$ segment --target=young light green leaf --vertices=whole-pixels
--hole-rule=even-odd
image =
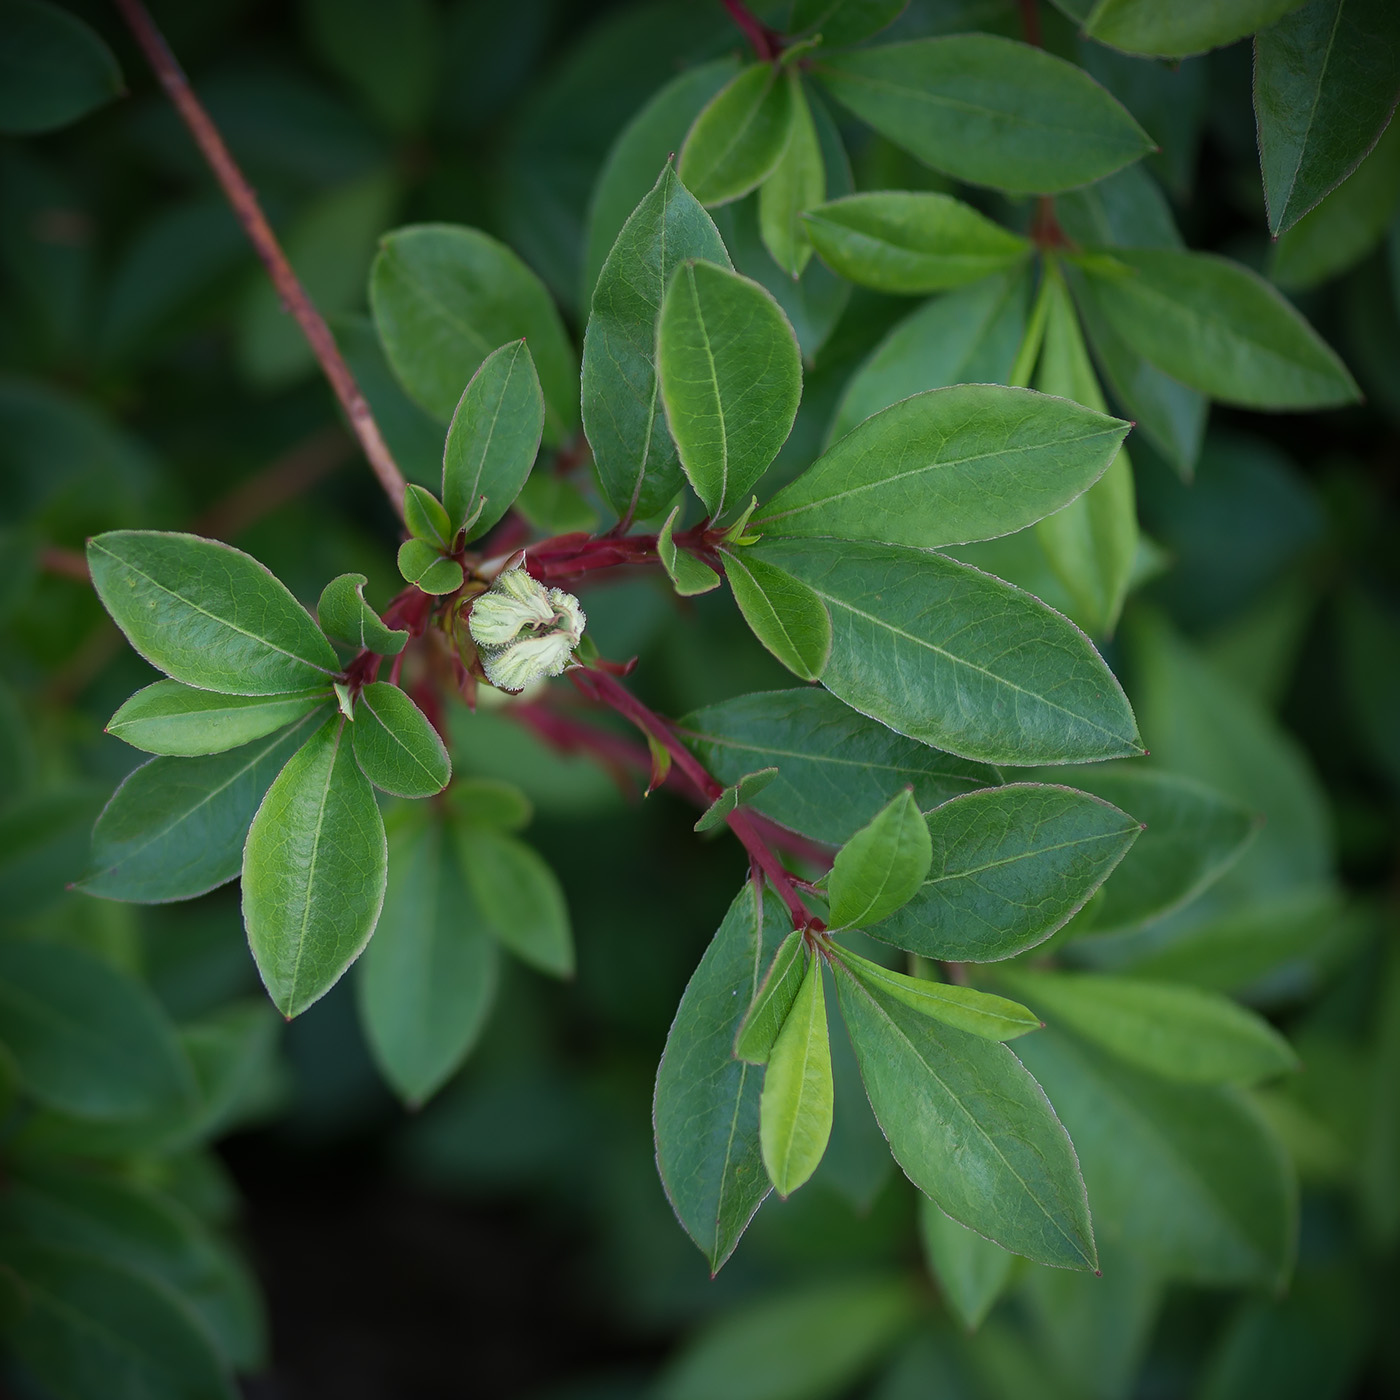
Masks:
[[[832,94],[866,123],[928,165],[959,179],[1017,194],[1050,194],[1093,182],[1141,158],[1153,147],[1150,139],[1118,101],[1079,68],[1030,45],[987,34],[965,34],[882,46],[816,60],[815,71]]]
[[[1027,259],[1031,246],[1025,238],[1007,231],[961,201],[938,193],[875,192],[854,195],[809,209],[804,219],[807,234],[822,259],[838,273],[859,285],[898,295],[918,295],[964,285],[1017,265]]]
[[[182,757],[221,753],[271,735],[326,703],[331,698],[328,687],[287,695],[263,696],[230,696],[193,688],[169,679],[144,687],[123,704],[108,723],[105,730],[134,747],[153,754]]]
[[[686,475],[712,517],[718,518],[727,507],[745,499],[789,436],[801,396],[802,378],[801,356],[793,330],[774,298],[756,283],[722,267],[701,261],[681,265],[666,292],[657,327],[657,368],[667,421]]]
[[[722,824],[728,816],[740,806],[748,802],[770,784],[779,774],[775,766],[742,775],[733,785],[727,787],[695,823],[694,829],[698,832],[708,831]]]
[[[481,536],[503,517],[525,484],[538,452],[545,421],[545,403],[533,359],[523,338],[500,347],[485,358],[461,395],[446,437],[443,468],[443,501],[450,523],[449,542],[466,526],[468,541]]]
[[[385,682],[374,682],[363,689],[354,708],[353,743],[355,758],[367,778],[382,791],[402,797],[417,798],[433,796],[446,786],[451,776],[451,762],[440,736],[418,706],[398,687]]]
[[[1250,1085],[1300,1067],[1293,1048],[1267,1021],[1221,994],[1192,987],[1097,974],[1050,973],[1008,968],[998,974],[998,979],[1056,1023],[1101,1046],[1120,1059],[1163,1077],[1188,1083]]]
[[[677,177],[673,165],[667,163],[653,187],[625,223],[599,273],[585,335],[582,374],[583,421],[605,496],[624,518],[646,517],[662,509],[683,485],[682,469],[662,411],[656,369],[656,323],[666,290],[677,267],[690,257],[728,266],[728,255],[712,220]]]
[[[454,542],[454,533],[446,510],[433,494],[424,487],[410,483],[405,493],[404,504],[405,525],[413,538],[421,540],[441,551],[451,549]]]
[[[814,956],[769,1055],[760,1105],[760,1137],[764,1166],[780,1197],[785,1198],[809,1180],[825,1152],[831,1133],[834,1097],[829,1032],[825,1002],[822,959]]]
[[[421,539],[410,539],[400,546],[397,557],[398,567],[403,578],[427,593],[440,596],[450,593],[461,587],[463,580],[462,566],[456,560],[444,557],[438,549]]]
[[[766,564],[781,577],[794,575],[826,610],[831,620],[830,656],[819,678],[834,695],[899,732],[962,757],[993,763],[1065,762],[1134,755],[1142,752],[1132,712],[1115,678],[1081,632],[1029,594],[941,555],[910,548],[840,540],[766,541],[744,552],[745,565]]]
[[[784,571],[748,554],[727,548],[721,552],[725,573],[736,603],[755,636],[784,665],[802,680],[816,680],[825,668],[830,653],[832,636],[831,621],[824,605],[815,592]]]
[[[124,92],[121,69],[107,45],[88,24],[58,5],[42,0],[9,0],[0,16],[0,132],[23,134],[45,132],[66,126]]]
[[[1276,236],[1294,224],[1355,170],[1385,129],[1396,104],[1394,69],[1400,38],[1400,23],[1389,0],[1311,0],[1257,36],[1255,47],[1254,98],[1262,173],[1270,232]]]
[[[827,883],[831,928],[838,929],[878,923],[904,905],[926,881],[932,856],[928,827],[909,788],[899,793],[865,826],[853,834],[837,854]]]
[[[411,397],[444,423],[452,418],[467,383],[494,348],[524,337],[529,347],[547,405],[544,440],[557,445],[578,422],[576,359],[559,315],[541,280],[506,246],[476,229],[437,224],[404,227],[384,237],[370,275],[370,297],[375,323],[391,367]]]
[[[286,729],[226,753],[192,758],[159,757],[141,766],[126,778],[97,819],[92,838],[91,872],[77,887],[94,896],[140,903],[156,903],[194,898],[238,876],[249,826],[271,783],[294,752],[325,719],[328,702],[324,699]]]
[[[674,527],[682,507],[678,503],[668,516],[657,538],[657,553],[678,595],[685,597],[700,595],[712,591],[721,585],[722,579],[710,566],[688,551],[678,548],[674,542]]]
[[[1332,406],[1354,401],[1359,393],[1346,367],[1303,318],[1267,282],[1239,264],[1214,255],[1167,250],[1117,250],[1114,263],[1085,260],[1081,265],[1093,285],[1096,302],[1106,320],[1128,346],[1168,375],[1220,401],[1251,408],[1289,410]]]
[[[1096,1258],[1087,1200],[1073,1145],[1038,1084],[1008,1048],[938,1022],[838,967],[834,968],[841,1007],[854,1043],[868,1097],[898,1162],[916,1186],[956,1220],[1015,1253],[1059,1268],[1094,1269]]]
[[[240,695],[286,694],[329,683],[340,668],[334,652],[308,613],[272,573],[250,556],[227,545],[188,534],[147,531],[112,531],[89,540],[86,552],[93,583],[103,603],[138,653],[172,678],[198,688]]]
[[[949,1217],[926,1196],[920,1196],[918,1203],[920,1236],[927,1262],[945,1301],[969,1332],[976,1331],[1009,1284],[1015,1262],[1015,1256]]]
[[[329,990],[362,951],[379,917],[386,887],[387,853],[384,826],[369,782],[355,762],[348,723],[338,715],[323,726],[291,758],[270,787],[253,820],[244,851],[242,887],[243,914],[255,960],[273,1003],[288,1018],[301,1013]]]
[[[375,1062],[407,1104],[418,1107],[433,1095],[462,1063],[482,1031],[496,991],[499,953],[459,868],[456,851],[442,821],[419,808],[399,808],[388,820],[389,877],[383,910],[375,933],[361,961],[356,984],[360,1014]]]
[[[1130,426],[1093,408],[1019,388],[974,383],[929,391],[898,402],[862,422],[760,509],[753,524],[766,535],[782,537],[833,537],[930,548],[1008,534],[1062,507],[1095,483],[1113,460]]]
[[[330,636],[359,648],[383,655],[397,655],[403,648],[409,637],[408,631],[389,629],[363,598],[363,589],[368,580],[364,574],[351,573],[339,576],[326,585],[318,602],[317,615],[323,630]]]
[[[759,223],[761,238],[776,264],[795,278],[800,277],[814,251],[801,216],[824,200],[826,192],[826,173],[819,139],[798,69],[789,67],[785,79],[791,88],[792,114],[791,134],[783,156],[759,189]]]
[[[804,980],[807,962],[805,936],[801,930],[794,930],[780,945],[736,1033],[734,1048],[735,1057],[752,1064],[766,1064]]]
[[[526,843],[491,827],[461,825],[455,828],[456,847],[472,894],[497,940],[532,967],[555,977],[572,977],[576,965],[568,907],[556,876],[546,862]]]
[[[1044,940],[1078,911],[1109,875],[1138,836],[1141,824],[1109,803],[1066,787],[1020,783],[953,799],[926,816],[933,852],[929,877],[913,898],[890,918],[865,930],[872,936],[929,957],[946,960],[984,962],[1010,957]]]
[[[703,205],[718,205],[740,198],[761,183],[776,167],[791,139],[794,121],[793,90],[786,73],[772,63],[757,63],[745,69],[713,98],[694,121],[682,148],[678,172],[682,182]]]
[[[1225,45],[1270,26],[1289,11],[1298,7],[1302,0],[1178,0],[1164,6],[1153,0],[1097,0],[1088,16],[1083,32],[1099,42],[1132,54],[1166,58],[1180,58]]]
[[[1041,1020],[1025,1007],[1007,999],[974,988],[932,981],[895,972],[839,947],[833,954],[856,978],[865,982],[873,989],[897,1000],[928,1016],[987,1040],[1003,1042],[1042,1028]]]
[[[746,881],[688,984],[669,1032],[657,1076],[653,1111],[658,1168],[666,1194],[682,1225],[716,1272],[726,1262],[770,1188],[762,1161],[759,1134],[760,1072],[733,1056],[737,1030],[758,989],[762,973],[789,930],[780,901],[756,896],[754,883]]]

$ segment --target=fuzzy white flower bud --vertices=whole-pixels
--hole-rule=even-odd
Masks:
[[[500,575],[491,589],[474,601],[469,620],[470,633],[480,648],[485,672],[491,684],[505,690],[520,691],[542,677],[560,675],[569,663],[586,627],[586,617],[576,598],[562,589],[547,589],[526,572],[523,564]]]

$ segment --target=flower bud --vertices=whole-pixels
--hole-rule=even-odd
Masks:
[[[569,663],[586,627],[586,617],[576,598],[562,589],[547,589],[526,572],[523,564],[500,575],[491,589],[474,600],[468,627],[479,648],[488,681],[502,690],[520,691],[542,677],[560,675]]]

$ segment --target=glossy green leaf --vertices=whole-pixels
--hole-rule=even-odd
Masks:
[[[720,587],[723,579],[709,565],[687,550],[678,548],[674,541],[674,527],[681,509],[679,503],[666,519],[657,539],[657,553],[678,595],[685,597],[700,595]]]
[[[1266,1020],[1222,995],[1191,987],[1096,974],[1050,973],[1005,968],[998,980],[1033,1004],[1053,1024],[1064,1026],[1128,1063],[1166,1078],[1189,1083],[1250,1085],[1300,1067],[1292,1047]]]
[[[433,494],[424,487],[410,483],[405,493],[404,504],[405,525],[413,538],[421,540],[440,550],[450,549],[454,541],[450,522],[446,510]]]
[[[340,575],[327,584],[321,595],[317,609],[318,621],[327,635],[357,648],[388,656],[401,652],[409,637],[408,631],[389,629],[363,598],[363,589],[368,581],[366,575],[353,573]]]
[[[829,1036],[821,959],[814,956],[769,1055],[760,1104],[760,1139],[764,1166],[780,1197],[785,1198],[809,1180],[826,1150],[832,1127],[834,1097]]]
[[[424,592],[439,596],[456,591],[463,583],[463,569],[458,561],[443,556],[437,548],[420,539],[409,539],[399,547],[397,562],[401,575]]]
[[[1083,265],[1093,284],[1096,301],[1106,320],[1128,346],[1165,373],[1221,402],[1252,408],[1287,410],[1332,406],[1354,401],[1359,393],[1346,367],[1305,321],[1268,283],[1241,265],[1215,255],[1167,250],[1118,250],[1113,266],[1093,261]]]
[[[801,930],[794,930],[779,946],[736,1033],[734,1051],[735,1057],[752,1064],[763,1064],[767,1062],[805,978],[807,963],[805,937]]]
[[[139,690],[116,711],[105,730],[134,747],[149,753],[182,757],[221,753],[264,738],[312,712],[330,699],[329,687],[288,695],[262,696],[231,696],[194,688],[166,679]]]
[[[789,435],[802,394],[801,356],[793,330],[774,298],[757,283],[709,262],[687,262],[678,269],[665,295],[657,327],[657,370],[667,421],[687,478],[713,518],[746,499]]]
[[[789,930],[782,905],[775,897],[757,898],[751,881],[738,894],[685,990],[669,1032],[657,1076],[653,1113],[658,1167],[665,1192],[681,1224],[717,1273],[728,1258],[771,1186],[762,1163],[759,1135],[760,1071],[733,1056],[736,1033],[758,989],[764,971]]]
[[[1008,1048],[936,1021],[837,967],[835,971],[841,1007],[854,1043],[867,1093],[897,1161],[917,1187],[954,1219],[1012,1251],[1057,1267],[1094,1269],[1096,1258],[1086,1196],[1071,1142],[1037,1083]]]
[[[837,272],[857,284],[897,295],[917,295],[956,287],[1013,267],[1027,258],[1031,247],[1025,238],[1009,232],[963,202],[938,193],[875,192],[854,195],[809,209],[804,221],[809,238],[824,261]]]
[[[405,1103],[416,1107],[431,1097],[455,1072],[480,1036],[496,993],[499,953],[461,872],[452,837],[437,816],[411,808],[398,810],[388,821],[389,876],[383,910],[375,933],[361,961],[356,986],[361,1019],[376,1063]]]
[[[524,337],[532,356],[546,402],[545,441],[557,444],[578,423],[577,372],[574,353],[554,304],[537,276],[506,246],[476,229],[440,224],[424,224],[400,229],[384,237],[370,277],[370,297],[375,322],[390,366],[411,397],[444,423],[450,420],[469,381],[493,349]]]
[[[775,169],[792,137],[794,114],[793,90],[784,71],[772,63],[756,63],[745,69],[712,98],[693,123],[681,151],[678,174],[687,189],[704,205],[724,204],[749,193]]]
[[[1297,1217],[1296,1182],[1281,1146],[1246,1097],[1236,1088],[1177,1084],[1131,1067],[1058,1031],[1048,1030],[1024,1041],[1023,1058],[1051,1097],[1073,1139],[1093,1203],[1098,1232],[1155,1263],[1167,1276],[1206,1284],[1247,1283],[1281,1287],[1293,1261]]]
[[[755,516],[754,529],[777,537],[829,537],[931,548],[1011,533],[1064,506],[1096,481],[1114,458],[1129,425],[1092,408],[1018,388],[974,383],[917,394],[877,413],[843,437],[798,478],[774,496]]]
[[[827,883],[831,928],[838,929],[876,924],[900,908],[918,891],[928,876],[932,853],[927,825],[910,788],[899,793],[845,843],[836,856]]]
[[[582,380],[583,421],[604,493],[619,514],[629,518],[654,514],[667,504],[684,483],[680,462],[665,423],[656,369],[656,322],[666,290],[676,269],[690,257],[728,266],[728,255],[713,223],[667,163],[651,190],[626,221],[599,273],[584,341]]]
[[[1182,57],[1225,45],[1267,27],[1301,4],[1303,0],[1175,0],[1164,6],[1153,0],[1096,0],[1085,24],[1085,34],[1102,43],[1129,53],[1168,58]]]
[[[833,46],[855,44],[874,35],[892,23],[907,7],[909,0],[794,0],[789,32],[793,34],[819,33],[825,46]]]
[[[384,828],[371,786],[355,761],[348,724],[338,715],[320,728],[290,760],[269,789],[252,822],[244,852],[242,887],[243,913],[254,958],[274,1004],[289,1018],[305,1010],[330,989],[364,948],[379,916],[385,893],[387,855]]]
[[[783,155],[759,190],[759,224],[762,240],[775,262],[795,279],[801,276],[813,251],[802,216],[826,198],[826,174],[819,137],[798,69],[789,67],[785,78],[791,88],[792,115],[791,134]]]
[[[1016,1256],[948,1217],[927,1197],[921,1196],[918,1203],[920,1236],[926,1259],[946,1304],[968,1331],[976,1331],[1010,1283]]]
[[[815,592],[781,569],[771,566],[749,554],[726,549],[722,554],[725,574],[738,607],[757,638],[778,660],[802,680],[816,680],[825,668],[830,654],[832,633],[830,616]]]
[[[877,131],[930,166],[955,178],[1017,194],[1054,193],[1098,180],[1144,156],[1153,143],[1124,108],[1080,68],[1026,44],[987,34],[965,34],[944,38],[919,39],[816,60],[814,70],[834,96]]]
[[[1181,248],[1185,246],[1165,193],[1143,163],[1128,167],[1103,181],[1060,195],[1055,202],[1055,213],[1063,231],[1076,243],[1089,248]]]
[[[463,827],[456,830],[458,851],[469,888],[491,931],[502,945],[531,966],[554,977],[572,977],[576,964],[569,914],[562,889],[551,867],[527,844],[490,827]]]
[[[441,738],[418,706],[399,688],[386,682],[375,682],[365,687],[355,705],[352,733],[355,758],[367,778],[381,790],[397,796],[415,798],[434,796],[446,786],[451,776],[451,763]]]
[[[241,695],[285,694],[325,684],[341,669],[332,649],[308,613],[270,571],[248,555],[225,544],[187,534],[146,531],[112,531],[89,540],[87,555],[94,585],[104,605],[140,655],[174,679],[202,689]]]
[[[136,769],[120,786],[98,818],[92,837],[91,873],[79,883],[79,889],[96,896],[139,903],[155,903],[194,898],[235,878],[240,872],[245,838],[260,803],[280,769],[326,717],[325,700],[290,727],[228,753],[192,758],[159,757]]]
[[[772,767],[742,774],[735,783],[727,787],[696,822],[694,828],[698,832],[708,831],[722,824],[731,813],[760,793],[777,777],[778,769]]]
[[[1292,226],[1356,169],[1385,129],[1396,104],[1395,66],[1400,54],[1400,20],[1389,0],[1310,0],[1256,38],[1254,98],[1260,156],[1270,232],[1277,235]]]
[[[798,578],[827,609],[832,626],[830,657],[821,675],[822,684],[840,699],[903,734],[967,758],[994,763],[1066,762],[1132,755],[1141,752],[1131,708],[1111,672],[1079,631],[1032,596],[944,556],[916,549],[848,541],[767,541],[745,552],[745,563],[755,560]]]
[[[859,980],[866,982],[874,991],[895,999],[923,1014],[984,1039],[1003,1042],[1042,1028],[1041,1020],[1025,1007],[1009,1000],[974,988],[909,976],[891,970],[839,947],[834,956]]]
[[[538,451],[545,422],[545,402],[528,344],[522,339],[500,347],[485,358],[463,392],[447,432],[443,470],[443,501],[450,523],[449,542],[466,525],[468,541],[483,535],[507,513],[528,478]]]
[[[67,10],[44,0],[5,0],[0,7],[0,132],[27,134],[63,128],[124,92],[122,73],[110,49],[92,28]]]
[[[732,785],[742,774],[768,765],[779,768],[776,779],[752,800],[755,809],[794,830],[836,846],[844,842],[905,786],[910,786],[920,810],[927,811],[961,793],[996,785],[1000,780],[996,769],[957,758],[897,734],[818,688],[803,688],[741,696],[691,713],[680,722],[683,738],[718,781]]]
[[[1009,957],[1041,942],[1077,912],[1111,873],[1139,834],[1141,822],[1098,798],[1066,787],[1020,783],[953,799],[926,816],[933,849],[931,870],[921,890],[891,918],[866,930],[873,936],[931,958],[985,962]]]

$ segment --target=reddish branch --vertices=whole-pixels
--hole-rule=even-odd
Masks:
[[[1036,47],[1043,47],[1043,38],[1039,8],[1039,0],[1019,0],[1023,31],[1027,43]]]
[[[298,279],[260,208],[255,192],[231,156],[217,128],[192,91],[187,78],[141,0],[116,0],[117,5],[162,85],[214,173],[288,311],[293,315],[312,349],[393,509],[402,518],[406,483],[381,434],[368,405],[325,322]]]
[[[781,35],[762,22],[741,0],[722,0],[725,8],[736,25],[741,30],[752,46],[759,61],[769,62],[777,58],[783,47]]]

